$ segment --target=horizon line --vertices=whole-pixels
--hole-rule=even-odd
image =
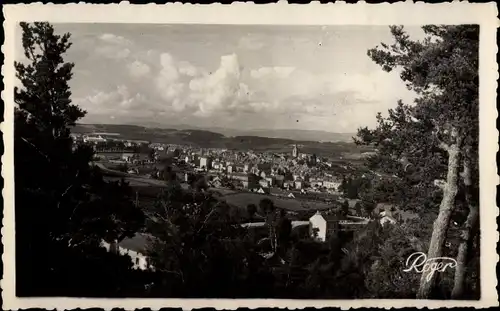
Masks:
[[[245,129],[241,129],[226,127],[222,127],[212,126],[214,127],[206,126],[197,126],[186,124],[181,124],[173,125],[165,124],[165,129],[176,129],[176,127],[193,127],[187,129],[198,130],[205,130],[210,131],[210,129],[221,129],[239,131],[270,131],[274,130],[285,131],[292,131],[315,132],[321,132],[333,134],[355,135],[357,132],[333,132],[325,130],[309,129],[304,129],[282,128],[267,128]],[[149,128],[154,128],[157,126],[151,125],[146,125],[142,123],[112,123],[90,122],[78,122],[74,125],[118,125],[139,126]]]

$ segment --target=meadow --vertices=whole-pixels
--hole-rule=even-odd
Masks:
[[[237,194],[227,195],[223,197],[228,204],[242,208],[246,208],[250,204],[254,204],[258,206],[260,201],[265,198],[271,199],[274,203],[276,207],[281,208],[292,211],[315,210],[322,210],[327,209],[332,206],[326,203],[284,198],[271,195],[260,194],[256,193],[242,192]]]

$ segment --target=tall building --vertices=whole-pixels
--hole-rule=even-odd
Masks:
[[[297,145],[293,145],[292,154],[292,155],[294,158],[298,157],[298,149]]]
[[[200,168],[204,168],[207,169],[207,170],[211,168],[211,159],[208,157],[201,157],[200,160]]]

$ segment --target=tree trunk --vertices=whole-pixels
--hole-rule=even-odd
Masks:
[[[109,252],[114,253],[112,254],[117,254],[119,253],[119,249],[118,242],[119,241],[115,240],[111,242],[109,246]]]
[[[269,239],[272,251],[275,252],[275,248],[274,229],[274,225],[270,214],[269,212],[266,216],[266,224],[268,228],[268,231]]]
[[[465,154],[463,163],[464,165],[462,178],[464,182],[466,201],[469,209],[469,213],[462,232],[461,235],[461,242],[459,246],[457,258],[457,265],[455,273],[454,284],[451,296],[452,299],[459,299],[463,296],[465,287],[465,277],[467,268],[470,249],[472,248],[473,239],[478,228],[479,221],[479,208],[472,200],[472,191],[471,160],[468,155],[468,153]]]
[[[468,262],[469,253],[474,235],[474,231],[476,231],[479,215],[477,206],[470,206],[470,211],[466,223],[465,228],[461,235],[462,241],[459,246],[457,258],[457,267],[455,272],[454,285],[451,295],[452,299],[459,299],[463,296],[464,292],[465,284],[465,276],[467,268]]]
[[[456,142],[446,148],[448,153],[448,167],[446,183],[445,187],[443,187],[443,197],[439,209],[439,214],[433,225],[433,230],[427,256],[428,259],[434,258],[442,256],[442,252],[452,212],[455,206],[455,200],[458,190],[458,186],[460,155],[460,143]],[[423,271],[417,296],[418,299],[428,299],[430,296],[436,280],[436,273],[429,274],[432,272],[429,268],[428,271]]]

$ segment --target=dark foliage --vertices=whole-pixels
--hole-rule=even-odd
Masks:
[[[16,265],[16,293],[21,296],[32,295],[72,295],[85,296],[120,295],[139,285],[123,282],[124,278],[135,278],[136,273],[131,270],[130,259],[105,253],[100,246],[101,240],[118,240],[130,235],[142,226],[143,215],[130,201],[130,189],[124,183],[106,184],[99,172],[88,165],[93,156],[92,150],[84,146],[73,149],[69,128],[86,113],[71,103],[68,82],[72,76],[73,64],[64,62],[63,55],[71,46],[69,33],[61,36],[55,34],[52,26],[47,23],[21,24],[23,45],[29,64],[15,63],[16,75],[23,87],[15,89],[15,130],[14,134],[15,160],[15,173]]]

